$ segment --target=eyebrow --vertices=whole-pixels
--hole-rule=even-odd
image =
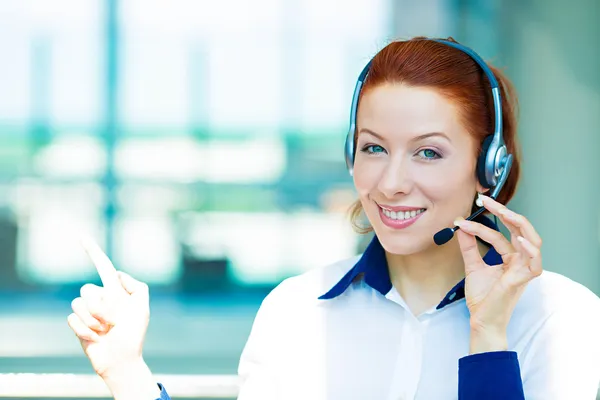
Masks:
[[[426,139],[430,137],[440,137],[444,138],[449,142],[451,142],[451,139],[445,134],[441,132],[429,132],[431,133],[427,133],[423,134],[411,139],[411,141],[415,142],[420,141]],[[362,133],[367,133],[385,142],[385,138],[378,134],[366,128],[362,128],[359,132],[359,136],[361,132]]]

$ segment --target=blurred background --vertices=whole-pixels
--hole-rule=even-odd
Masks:
[[[85,282],[99,283],[95,269],[77,242],[82,232],[95,236],[117,267],[150,284],[152,297],[152,319],[145,348],[146,360],[156,374],[236,374],[237,362],[261,300],[281,279],[359,253],[370,238],[353,233],[345,211],[356,197],[342,157],[354,81],[366,62],[392,39],[424,35],[453,37],[506,71],[520,93],[523,172],[520,188],[510,207],[529,217],[544,239],[545,269],[562,273],[600,294],[600,124],[600,2],[596,0],[445,0],[208,0],[0,0],[0,373],[93,373],[66,321],[71,301]]]

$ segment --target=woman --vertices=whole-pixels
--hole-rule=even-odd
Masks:
[[[391,43],[378,53],[361,74],[353,103],[352,121],[346,153],[359,199],[352,212],[354,223],[363,212],[376,236],[362,255],[285,280],[264,299],[240,361],[239,372],[242,379],[239,399],[524,399],[595,399],[600,377],[600,300],[586,288],[558,274],[542,272],[541,239],[526,218],[504,207],[516,190],[520,165],[517,149],[516,100],[508,80],[497,69],[487,66],[478,56],[454,42],[417,38]],[[118,400],[168,398],[165,388],[156,384],[142,357],[142,345],[149,318],[147,286],[116,270],[97,246],[87,242],[85,246],[99,271],[104,287],[84,285],[68,319],[92,364]],[[482,211],[490,212],[508,228],[511,237],[508,241]]]

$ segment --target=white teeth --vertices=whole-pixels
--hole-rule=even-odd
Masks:
[[[398,220],[403,220],[411,218],[413,218],[417,215],[425,211],[425,209],[415,210],[403,212],[401,211],[398,212],[394,211],[390,211],[382,208],[382,210],[384,214],[385,215],[391,219]]]

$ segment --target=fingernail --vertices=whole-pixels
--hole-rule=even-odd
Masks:
[[[524,240],[525,239],[521,236],[518,236],[517,239],[519,242],[523,242]]]
[[[455,226],[459,226],[459,227],[461,226],[463,221],[464,221],[466,220],[462,217],[458,217],[458,218],[454,220],[454,224]]]

